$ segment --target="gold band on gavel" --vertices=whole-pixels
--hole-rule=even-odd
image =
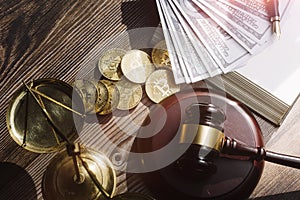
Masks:
[[[194,144],[200,145],[204,146],[209,147],[218,151],[222,151],[223,141],[225,137],[224,133],[217,129],[209,126],[196,124],[183,124],[181,131],[180,140],[180,144],[188,143],[192,143],[190,141]],[[195,137],[193,138],[190,137]]]

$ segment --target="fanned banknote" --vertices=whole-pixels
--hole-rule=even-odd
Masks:
[[[272,27],[268,10],[268,4],[266,0],[156,0],[157,5],[170,57],[174,77],[177,84],[195,82],[224,73],[230,72],[245,65],[251,57],[260,52],[273,43],[275,37],[272,31]],[[294,0],[284,0],[280,2],[279,11],[282,23],[285,19],[288,11]]]

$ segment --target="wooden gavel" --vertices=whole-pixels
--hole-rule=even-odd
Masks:
[[[218,167],[214,164],[214,160],[218,158],[221,155],[247,156],[251,159],[259,161],[263,160],[291,167],[300,169],[300,157],[291,156],[277,153],[266,150],[262,147],[252,147],[242,143],[232,138],[225,136],[223,129],[223,124],[226,118],[225,114],[222,110],[211,104],[198,103],[187,106],[185,120],[181,128],[180,143],[185,144],[193,142],[187,150],[176,162],[177,167],[183,172],[192,176],[198,175],[201,176],[207,176],[215,173]]]

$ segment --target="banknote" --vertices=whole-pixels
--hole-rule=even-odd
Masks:
[[[220,1],[226,2],[230,5],[238,4],[236,6],[240,8],[245,8],[245,11],[249,12],[250,10],[254,11],[251,13],[255,13],[255,11],[256,11],[262,15],[256,15],[261,17],[263,15],[263,16],[269,17],[268,10],[268,5],[266,0],[220,0]],[[279,10],[280,16],[281,20],[280,18],[281,23],[285,21],[287,17],[288,10],[292,7],[295,1],[296,0],[282,0],[284,1],[280,1]],[[244,6],[246,7],[241,7]]]
[[[215,15],[218,15],[223,18],[229,23],[237,28],[244,34],[256,42],[260,44],[265,44],[268,39],[272,37],[273,33],[272,34],[271,26],[270,22],[262,19],[256,16],[249,13],[243,12],[240,11],[219,1],[199,0],[192,0],[196,4],[199,6],[203,5],[213,11]]]
[[[243,64],[249,59],[250,55],[248,51],[244,48],[234,39],[208,16],[203,12],[199,12],[199,15],[197,17],[189,15],[182,11],[179,15],[183,17],[181,21],[189,21],[189,24],[193,30],[197,30],[196,34],[206,47],[223,72],[226,73],[231,70],[235,68],[239,67]],[[169,3],[180,10],[181,8],[179,2],[174,0],[170,0]]]
[[[235,8],[242,12],[247,12],[259,17],[264,20],[269,21],[269,17],[270,18],[268,13],[267,4],[266,0],[216,0]]]
[[[192,82],[196,82],[204,79],[210,77],[206,68],[205,69],[205,65],[197,52],[192,44],[192,42],[188,37],[185,32],[174,11],[168,3],[167,1],[161,0],[162,9],[163,9],[166,14],[167,11],[168,15],[166,15],[167,20],[170,25],[170,29],[171,33],[178,43],[178,47],[179,47],[178,51],[180,55],[185,63],[187,70]]]
[[[173,73],[176,84],[186,83],[190,83],[191,82],[189,78],[185,77],[183,71],[182,72],[182,67],[179,62],[179,60],[175,51],[175,47],[174,46],[173,41],[169,32],[169,29],[164,17],[163,12],[161,8],[159,0],[156,0],[156,1],[158,12],[160,16],[161,23],[164,34],[165,39],[168,50],[172,68]]]
[[[248,61],[252,57],[264,50],[276,40],[272,31],[272,24],[270,21],[270,8],[266,0],[156,0],[158,10],[167,46],[170,56],[171,65],[175,80],[177,84],[185,82],[187,83],[196,82],[220,74],[232,71],[244,66]],[[289,10],[294,2],[294,0],[284,0],[280,2],[279,10],[280,14],[280,23],[284,24]]]
[[[267,5],[266,0],[217,0],[213,1],[205,0],[191,0],[194,2],[198,1],[199,2],[204,2],[203,4],[195,3],[197,5],[202,9],[215,21],[230,34],[239,42],[244,40],[244,47],[252,54],[256,54],[260,52],[267,47],[273,43],[275,38],[273,37],[271,27],[271,23],[266,18],[268,15]],[[244,15],[249,17],[247,19],[254,21],[257,20],[259,21],[264,20],[264,26],[265,31],[264,35],[260,35],[261,42],[256,42],[258,41],[252,38],[250,33],[251,29],[245,28],[250,32],[244,31],[240,27],[228,22],[228,21],[221,17],[222,15],[216,14],[216,9],[210,9],[205,6],[205,2],[209,2],[215,5],[218,1],[224,5],[228,7],[233,7],[239,13],[246,14]],[[286,19],[286,14],[293,4],[295,0],[288,0],[284,1],[280,1],[279,11],[280,11],[281,24],[283,24]],[[241,17],[239,22],[237,18],[238,23],[244,26],[247,26],[246,20]],[[264,17],[262,15],[254,16],[255,12],[250,10],[256,10],[262,13]],[[229,15],[231,14],[225,11],[224,15]],[[252,30],[252,31],[257,37],[259,35]],[[236,5],[241,5],[245,7],[239,7]],[[255,17],[252,20],[249,16]],[[252,12],[248,14],[247,12]],[[268,30],[265,28],[268,27]],[[246,9],[244,10],[240,8]]]
[[[251,39],[246,35],[241,32],[235,27],[229,23],[224,19],[218,15],[214,15],[213,11],[203,5],[198,6],[191,1],[193,0],[182,0],[184,1],[180,1],[182,5],[180,5],[184,8],[185,7],[189,7],[189,8],[186,12],[195,16],[199,15],[199,12],[194,13],[190,11],[193,6],[195,10],[201,9],[203,13],[204,12],[217,24],[225,31],[231,36],[242,46],[250,53],[253,54],[257,53],[264,49],[261,45]],[[196,8],[194,7],[198,7],[198,9]]]
[[[186,33],[187,35],[190,39],[196,51],[202,60],[210,76],[214,76],[218,74],[222,73],[222,72],[218,65],[209,53],[206,48],[203,44],[197,37],[194,31],[190,28],[186,28]],[[191,15],[198,15],[198,10],[196,9],[188,3],[183,3],[186,1],[180,1],[183,11]],[[183,22],[185,21],[182,22],[183,26],[187,27],[189,26],[187,21]],[[176,11],[179,12],[181,11]]]

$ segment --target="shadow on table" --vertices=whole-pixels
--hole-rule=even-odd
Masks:
[[[127,30],[129,34],[130,45],[132,49],[141,49],[141,47],[149,46],[148,42],[152,38],[146,38],[154,35],[155,29],[146,29],[152,27],[157,27],[160,21],[156,5],[154,0],[135,0],[137,1],[123,2],[121,5],[122,19],[122,23],[127,26]]]
[[[128,30],[129,29],[145,27],[156,27],[159,23],[159,17],[156,5],[155,0],[135,0],[137,1],[124,2],[121,4],[122,18],[122,23],[126,25]]]
[[[252,198],[248,200],[299,200],[300,196],[300,191],[294,191],[296,192],[292,192],[280,194],[272,195],[264,197]]]
[[[6,162],[1,162],[0,165],[0,199],[7,200],[13,200],[28,199],[33,200],[37,199],[37,193],[34,182],[32,178],[28,173],[28,172],[19,166],[15,164]]]

